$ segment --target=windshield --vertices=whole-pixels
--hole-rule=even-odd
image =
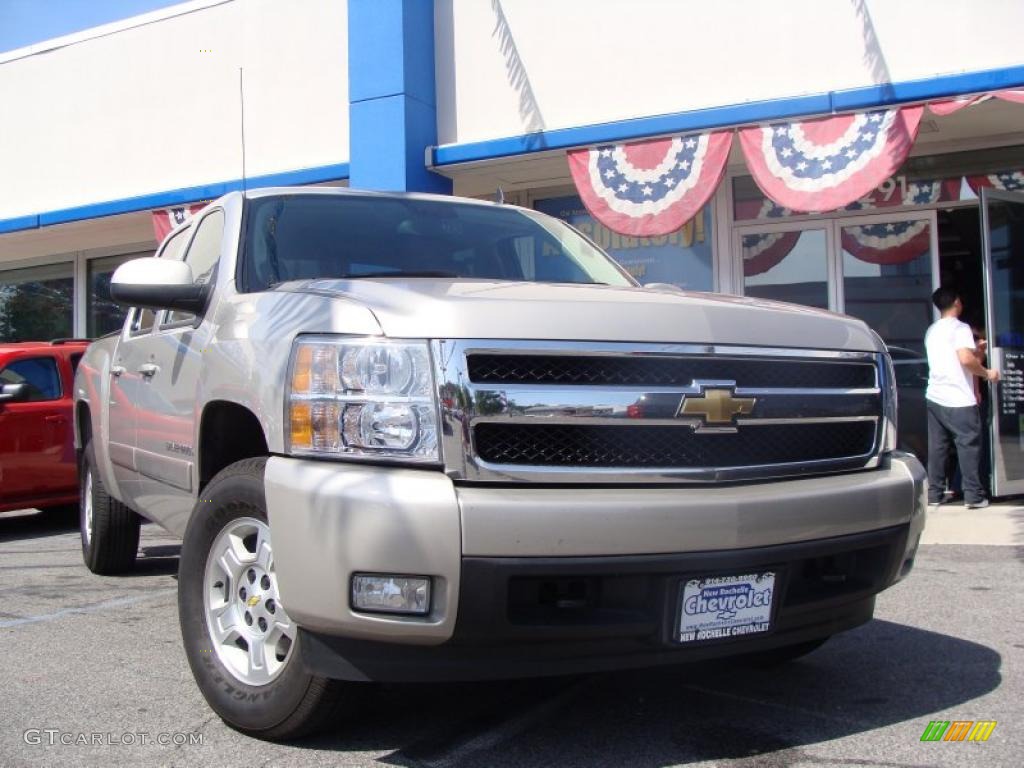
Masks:
[[[417,199],[300,194],[252,199],[249,204],[245,249],[245,280],[247,291],[258,291],[286,281],[321,278],[353,278],[418,276],[634,286],[633,280],[606,255],[578,233],[557,219],[525,209]]]

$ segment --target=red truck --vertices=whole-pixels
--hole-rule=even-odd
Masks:
[[[0,512],[25,508],[78,507],[77,467],[73,441],[73,385],[75,369],[88,344],[88,340],[65,339],[49,342],[0,343]]]

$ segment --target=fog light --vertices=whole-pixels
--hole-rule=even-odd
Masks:
[[[426,577],[389,575],[390,574],[354,574],[352,580],[351,596],[353,608],[358,611],[379,612],[402,614],[427,615],[430,608],[430,579]]]

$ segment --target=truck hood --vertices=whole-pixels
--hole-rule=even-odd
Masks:
[[[865,324],[859,320],[812,308],[750,298],[659,289],[572,284],[555,284],[459,279],[408,278],[366,279],[348,280],[316,280],[285,283],[275,290],[340,298],[363,305],[373,313],[386,336],[398,338],[578,340],[665,343],[726,344],[864,351],[880,351],[877,340]]]

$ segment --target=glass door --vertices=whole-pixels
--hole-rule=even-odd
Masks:
[[[985,274],[988,334],[990,342],[990,363],[1000,371],[1002,381],[991,386],[993,415],[991,437],[993,481],[993,495],[1001,496],[1024,493],[1024,195],[985,189],[981,191],[981,220]]]
[[[862,319],[892,347],[899,347],[923,357],[925,332],[935,318],[931,296],[937,285],[938,270],[935,213],[930,211],[919,214],[887,215],[840,219],[836,221],[836,241],[839,245],[841,278],[838,288],[841,296],[840,305],[844,313]]]
[[[928,369],[924,351],[924,335],[936,316],[931,296],[939,281],[936,216],[934,210],[914,213],[871,215],[840,219],[835,222],[840,278],[837,288],[843,312],[863,320],[883,338],[893,359],[899,396],[898,443],[900,448],[911,451],[925,462],[927,455],[927,415],[925,397]]]

